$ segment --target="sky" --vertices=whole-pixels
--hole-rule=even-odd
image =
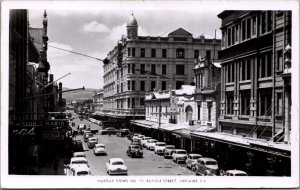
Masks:
[[[212,39],[217,29],[217,38],[221,38],[220,33],[221,20],[216,16],[222,11],[218,10],[207,10],[200,8],[192,11],[171,9],[163,10],[150,9],[144,10],[132,7],[132,10],[110,9],[73,10],[53,9],[47,10],[49,45],[77,52],[102,59],[104,59],[109,51],[113,49],[122,35],[126,35],[126,24],[129,17],[132,12],[136,18],[139,26],[138,31],[138,36],[167,36],[167,34],[181,27],[194,35],[192,37],[197,37],[203,34],[210,35]],[[48,47],[48,58],[51,68],[49,73],[54,74],[54,78],[57,79],[69,73],[72,73],[60,80],[66,88],[78,88],[82,87],[99,89],[103,87],[103,63],[95,59],[82,56]],[[43,13],[44,9],[29,9],[29,19],[30,27],[37,28],[42,28]]]

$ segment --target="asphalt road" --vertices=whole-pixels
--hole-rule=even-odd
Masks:
[[[93,154],[93,150],[88,148],[86,144],[83,140],[83,135],[77,135],[76,139],[82,140],[86,155],[90,165],[91,171],[94,176],[104,175],[108,175],[105,168],[107,161],[111,158],[122,158],[124,161],[128,169],[128,176],[135,175],[195,175],[194,172],[186,168],[186,164],[177,164],[170,159],[166,159],[162,156],[157,155],[152,151],[148,150],[144,148],[143,150],[144,154],[143,158],[131,158],[127,156],[126,151],[131,141],[126,138],[128,137],[118,137],[115,135],[101,135],[97,134],[94,136],[98,137],[98,143],[106,144],[107,155],[101,156],[96,156]],[[80,121],[79,119],[74,119],[75,125],[74,130],[77,130],[77,124],[84,123],[92,129],[97,129],[101,130],[101,127],[89,121],[85,120]]]

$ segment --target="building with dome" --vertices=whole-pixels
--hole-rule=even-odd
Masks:
[[[210,60],[218,59],[218,52],[220,49],[221,41],[217,39],[208,39],[204,35],[194,38],[192,34],[182,28],[179,28],[169,34],[165,37],[159,36],[138,36],[138,22],[132,12],[127,23],[127,36],[120,39],[118,43],[107,55],[108,63],[104,65],[104,96],[103,115],[108,119],[123,119],[129,123],[130,119],[145,119],[145,92],[162,91],[172,89],[180,89],[182,85],[188,85],[194,83],[194,74],[193,72],[195,61],[199,56],[205,57]]]

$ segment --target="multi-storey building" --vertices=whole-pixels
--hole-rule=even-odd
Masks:
[[[221,89],[221,111],[219,121],[220,127],[220,131],[257,138],[262,138],[274,141],[286,141],[284,135],[290,132],[289,122],[284,122],[289,118],[290,106],[291,102],[284,103],[286,99],[290,96],[284,87],[284,79],[283,81],[285,49],[291,42],[291,11],[225,11],[217,15],[222,21],[222,49],[220,56],[222,64]]]
[[[197,108],[196,111],[197,115],[196,119],[199,124],[203,126],[207,126],[212,128],[216,128],[218,124],[218,120],[220,108],[220,87],[221,65],[213,60],[214,62],[205,58],[201,58],[197,60],[196,59],[194,71],[196,83],[195,98]]]
[[[95,90],[95,95],[94,93],[93,98],[92,111],[95,112],[102,112],[103,110],[103,91],[102,89],[97,92]]]
[[[181,28],[169,33],[167,37],[138,36],[138,24],[136,19],[132,13],[127,23],[127,37],[122,37],[118,44],[113,50],[109,52],[107,58],[110,62],[104,65],[104,106],[103,110],[107,115],[131,118],[145,118],[144,100],[146,91],[161,90],[165,90],[169,88],[174,89],[180,89],[181,85],[194,83],[194,73],[193,75],[194,61],[201,55],[209,58],[218,57],[217,53],[220,49],[220,40],[212,39],[206,39],[203,35],[198,38],[193,38],[192,34]]]

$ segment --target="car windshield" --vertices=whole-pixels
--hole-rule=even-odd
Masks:
[[[192,159],[196,160],[197,159],[202,157],[200,156],[193,156]]]
[[[123,165],[123,162],[121,161],[116,161],[111,164],[113,165]]]
[[[158,141],[154,140],[149,140],[149,143],[156,143]]]
[[[186,151],[177,151],[177,154],[186,154]]]
[[[141,147],[138,145],[135,146],[133,146],[130,148],[138,149]]]
[[[166,149],[175,149],[175,146],[166,146]]]
[[[77,161],[73,161],[72,164],[86,164],[88,162],[84,160],[75,160]]]
[[[207,160],[206,165],[217,165],[217,162],[213,161],[208,161]]]
[[[103,145],[97,145],[96,148],[105,148],[105,146]]]
[[[77,173],[78,176],[88,175],[90,173],[87,171],[80,171],[78,172]]]
[[[165,144],[161,143],[160,144],[156,144],[156,146],[165,146]]]

